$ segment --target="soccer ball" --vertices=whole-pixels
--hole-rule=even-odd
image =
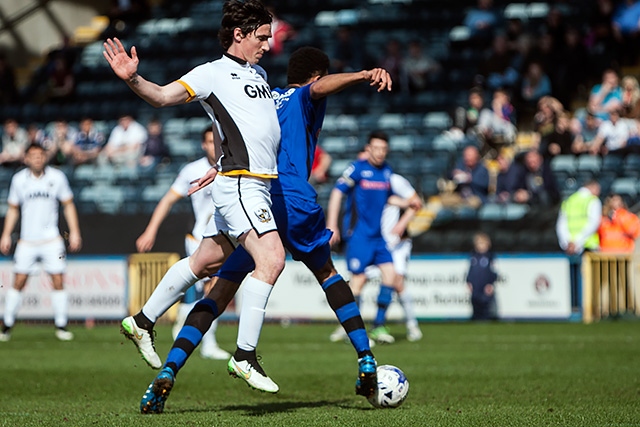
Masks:
[[[378,388],[375,394],[367,399],[375,408],[395,408],[401,405],[406,398],[409,390],[409,383],[404,373],[398,367],[390,365],[382,365],[377,367],[377,374]]]

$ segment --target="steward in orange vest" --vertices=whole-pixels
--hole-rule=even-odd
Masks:
[[[598,232],[600,240],[600,251],[606,252],[630,253],[634,251],[635,241],[640,235],[640,219],[634,214],[625,209],[625,204],[621,196],[615,194],[608,197],[603,208],[603,217]]]

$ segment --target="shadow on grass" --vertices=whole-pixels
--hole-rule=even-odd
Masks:
[[[239,412],[246,416],[261,416],[269,414],[286,413],[294,412],[299,409],[311,408],[332,407],[343,409],[362,410],[360,411],[374,410],[373,407],[363,407],[354,401],[344,399],[331,401],[324,400],[320,401],[291,401],[237,405],[213,406],[205,408],[186,408],[167,411],[170,413],[190,413],[213,412]]]

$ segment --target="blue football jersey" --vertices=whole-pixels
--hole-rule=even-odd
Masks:
[[[373,166],[366,160],[360,160],[351,164],[336,183],[336,188],[348,196],[347,208],[349,212],[350,222],[354,225],[352,230],[345,230],[345,236],[381,237],[381,219],[383,210],[389,197],[392,193],[390,181],[392,170],[386,162],[380,167]]]
[[[278,151],[278,179],[272,179],[271,188],[271,194],[294,195],[310,201],[315,201],[317,197],[316,191],[308,181],[320,130],[323,122],[326,110],[326,98],[319,100],[312,100],[310,93],[309,85],[298,88],[277,88],[272,91],[272,96],[276,104],[276,108],[281,130],[281,140]]]

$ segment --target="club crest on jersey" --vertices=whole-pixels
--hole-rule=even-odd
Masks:
[[[261,223],[266,223],[270,222],[272,218],[270,213],[267,209],[263,208],[260,208],[253,212]]]

